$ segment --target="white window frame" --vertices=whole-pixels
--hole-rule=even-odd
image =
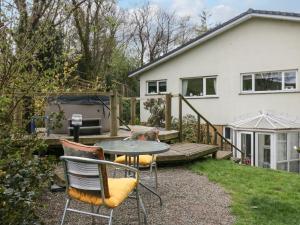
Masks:
[[[163,79],[161,80],[150,80],[146,81],[146,91],[147,95],[154,95],[163,94],[167,93],[167,79]],[[149,92],[148,83],[150,82],[156,82],[156,92],[154,93],[149,93],[148,90]],[[166,84],[166,91],[164,92],[159,92],[159,83],[161,82],[165,82]]]
[[[290,162],[300,162],[300,155],[299,153],[298,159],[291,159],[291,154],[289,150],[290,149],[294,147],[295,146],[291,146],[289,141],[290,139],[289,134],[292,133],[297,133],[298,135],[298,143],[300,140],[299,132],[278,132],[276,135],[276,150],[275,148],[276,156],[276,170],[277,168],[277,163],[287,163],[287,171],[290,172]],[[285,133],[287,136],[286,146],[287,150],[287,159],[285,160],[278,161],[277,154],[277,146],[278,134],[281,133]],[[300,144],[299,142],[298,144]]]
[[[186,98],[203,98],[218,97],[217,92],[218,94],[217,88],[218,90],[217,86],[218,87],[217,75],[213,75],[211,76],[199,76],[195,77],[181,78],[181,94]],[[183,95],[182,87],[184,79],[185,80],[189,80],[191,79],[203,79],[203,95],[201,96],[187,96]],[[214,95],[207,95],[206,92],[206,79],[210,79],[208,78],[214,78],[216,79],[216,83],[215,90],[216,94]]]
[[[298,91],[298,70],[296,69],[292,69],[288,70],[272,71],[257,72],[249,73],[242,73],[240,77],[240,89],[241,93],[247,94],[252,93],[269,93],[288,92],[294,92]],[[273,90],[259,91],[255,91],[255,74],[263,73],[267,73],[269,72],[280,72],[281,74],[281,90]],[[287,72],[295,72],[296,76],[296,85],[295,89],[285,89],[285,82],[284,84],[285,77],[285,73]],[[252,90],[243,90],[243,78],[244,76],[248,76],[251,75],[252,77]]]

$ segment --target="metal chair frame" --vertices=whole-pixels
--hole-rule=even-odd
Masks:
[[[140,165],[139,168],[147,168],[149,167],[150,171],[149,170],[150,178],[152,178],[153,170],[153,166],[154,168],[154,172],[155,188],[157,191],[158,187],[158,171],[156,159],[156,155],[152,155],[152,161],[149,166],[146,166]],[[125,156],[125,164],[131,165],[135,166],[133,165],[136,163],[132,164],[129,156]],[[116,176],[116,172],[117,168],[116,170],[115,168],[113,176],[115,177]],[[130,137],[126,137],[128,138],[122,139],[125,140],[130,140]],[[158,139],[155,140],[158,142],[160,142],[160,140]],[[119,156],[117,155],[115,155],[115,158]]]
[[[134,173],[137,180],[137,184],[135,190],[134,190],[136,195],[135,197],[137,201],[138,218],[139,224],[141,224],[140,217],[140,208],[141,206],[144,216],[144,223],[147,224],[147,216],[145,208],[142,200],[139,194],[138,188],[139,184],[140,173],[138,169],[122,164],[112,162],[104,160],[99,160],[79,157],[71,156],[61,156],[60,158],[63,162],[64,171],[66,183],[67,200],[65,206],[61,222],[61,225],[63,225],[67,211],[89,215],[95,217],[99,217],[108,219],[110,225],[112,224],[113,212],[114,209],[112,209],[105,204],[105,196],[104,191],[104,187],[102,175],[102,170],[101,165],[108,165],[120,169]],[[95,187],[95,191],[100,191],[101,198],[104,206],[110,209],[109,215],[103,215],[99,214],[99,210],[102,205],[100,205],[95,214],[94,209],[94,205],[91,205],[91,212],[83,211],[71,208],[69,208],[70,201],[72,200],[68,193],[69,187],[72,187],[72,184],[70,184],[69,175],[75,175],[68,170],[68,162],[78,163],[85,164],[97,164],[98,174],[96,178],[100,178],[99,179],[100,188]],[[83,177],[89,178],[91,177],[95,178],[95,174],[91,175],[90,170],[88,175],[88,173],[81,172],[77,174]],[[94,217],[93,220],[94,223]]]

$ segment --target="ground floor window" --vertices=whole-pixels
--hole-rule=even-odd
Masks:
[[[215,77],[198,77],[194,78],[182,79],[182,92],[183,96],[195,97],[200,96],[214,96],[217,94],[216,91],[216,82],[217,78]]]
[[[299,165],[300,160],[299,155],[299,153],[295,150],[295,146],[298,147],[299,145],[299,133],[297,132],[293,132],[289,133],[279,133],[275,136],[277,136],[277,152],[276,150],[277,156],[277,169],[282,170],[290,171],[291,172],[295,172],[299,173],[300,168]]]
[[[231,140],[232,140],[232,129],[229,127],[225,127],[224,130],[224,135],[226,139]]]
[[[297,89],[297,75],[298,71],[296,70],[288,70],[286,71],[279,71],[261,72],[245,74],[241,74],[241,83],[242,87],[241,88],[242,92],[248,92],[246,93],[257,92],[261,92],[284,91],[292,91]]]
[[[155,80],[153,81],[148,81],[146,82],[147,86],[147,94],[158,94],[167,92],[167,81],[165,80]]]

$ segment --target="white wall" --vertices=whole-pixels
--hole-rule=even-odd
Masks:
[[[300,115],[300,73],[298,76],[298,82],[297,86],[299,93],[276,93],[240,95],[240,73],[294,69],[299,69],[300,65],[300,22],[294,22],[257,18],[253,18],[202,44],[140,75],[140,94],[143,102],[146,97],[146,81],[150,80],[167,79],[167,91],[173,94],[177,94],[181,92],[181,82],[180,78],[198,76],[218,75],[217,80],[217,92],[218,98],[207,98],[189,99],[190,102],[205,116],[214,124],[227,124],[233,121],[238,117],[247,113],[253,113],[263,109],[275,111],[279,113],[283,112],[292,115]],[[172,113],[174,117],[178,117],[178,99],[174,98],[172,102]],[[143,104],[141,104],[141,120],[146,122],[148,114],[143,110]],[[185,106],[184,113],[190,112]]]

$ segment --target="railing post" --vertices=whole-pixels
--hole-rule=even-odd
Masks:
[[[241,151],[241,162],[243,165],[245,157],[245,153],[242,153]]]
[[[179,142],[182,142],[182,97],[183,96],[179,95]]]
[[[221,150],[224,150],[224,143],[222,137],[221,140]]]
[[[166,94],[165,103],[165,129],[167,130],[171,130],[171,102],[172,98],[171,94]]]
[[[217,145],[217,129],[214,129],[214,145]]]
[[[207,138],[207,144],[211,143],[210,142],[210,135],[209,128],[209,124],[207,121],[206,126],[206,130],[207,134],[206,132]]]
[[[131,97],[131,101],[130,106],[131,104],[130,112],[131,110],[131,116],[130,123],[131,125],[135,125],[136,115],[136,99],[135,97]]]
[[[120,95],[119,98],[119,117],[122,121],[123,119],[123,106],[122,99],[122,95]]]
[[[200,116],[201,115],[197,114],[197,143],[200,143],[200,139],[201,125],[201,121]]]
[[[110,96],[110,100],[111,118],[110,123],[111,127],[110,136],[117,136],[118,134],[118,118],[117,120],[118,114],[118,94],[116,90],[114,90],[112,94]]]

